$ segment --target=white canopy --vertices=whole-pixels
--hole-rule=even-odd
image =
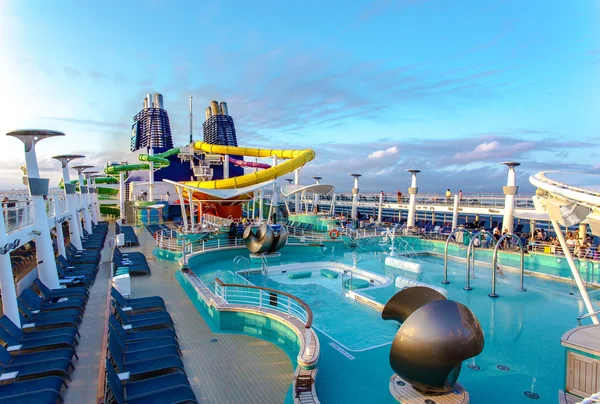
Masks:
[[[286,185],[281,188],[282,195],[287,196],[295,194],[304,192],[308,192],[316,194],[328,194],[332,193],[335,189],[334,185],[321,184],[301,185],[297,185],[289,184],[291,185]]]
[[[274,180],[243,188],[227,189],[209,189],[194,187],[186,184],[164,179],[163,182],[171,184],[175,186],[175,187],[179,187],[194,191],[201,192],[208,195],[223,199],[230,199],[240,195],[246,194],[271,185],[275,182]]]

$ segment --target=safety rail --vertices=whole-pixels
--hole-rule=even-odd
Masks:
[[[185,245],[189,241],[177,237],[178,233],[177,231],[170,229],[163,229],[155,233],[156,245],[159,248],[171,251],[182,251]]]
[[[250,266],[250,261],[247,257],[243,256],[239,255],[241,256],[237,256],[233,259],[234,271],[235,273],[239,273],[240,269],[240,263],[244,263],[245,265],[243,269],[245,278],[246,277],[248,277],[249,269],[251,265]]]
[[[295,227],[285,225],[288,232],[288,237],[295,237],[300,239],[300,242],[304,242],[302,240],[309,242],[323,242],[324,240],[330,238],[324,233],[320,233],[302,229]]]
[[[459,201],[460,206],[481,207],[504,208],[505,202],[505,195],[501,194],[464,194]],[[418,194],[416,198],[416,203],[422,205],[439,205],[452,206],[454,202],[454,194],[448,199],[445,195],[435,194]],[[383,201],[384,204],[390,204],[409,205],[409,195],[404,195],[399,199],[395,193],[384,194]],[[517,195],[515,198],[515,207],[522,209],[534,209],[532,195]],[[358,201],[360,207],[364,203],[379,205],[380,193],[375,194],[360,194]],[[336,204],[344,205],[352,203],[353,194],[335,194]],[[319,195],[319,202],[331,202],[334,195]],[[304,197],[301,202],[312,204],[313,200]]]
[[[245,244],[242,238],[238,237],[234,238],[214,238],[185,244],[185,254],[192,254],[209,250],[224,248],[228,248],[245,247]]]
[[[264,253],[262,253],[260,257],[261,265],[261,271],[264,276],[268,276],[268,261]]]
[[[266,287],[262,287],[253,285],[231,284],[223,283],[219,278],[215,278],[215,295],[219,297],[229,304],[239,304],[262,307],[284,313],[289,317],[294,317],[302,322],[307,330],[311,328],[313,320],[313,313],[307,303],[297,297],[282,291]]]
[[[585,314],[578,317],[577,316],[578,325],[581,326],[582,326],[581,320],[600,314],[600,310],[596,310],[595,312]]]
[[[34,207],[32,201],[22,201],[10,200],[7,202],[2,202],[2,213],[4,216],[6,228],[6,232],[9,233],[31,225],[34,223]],[[58,211],[61,215],[67,213],[66,202],[64,198],[55,198],[46,201],[46,212],[48,217],[50,218],[55,216],[55,204],[58,204]]]
[[[226,218],[204,213],[203,216],[203,223],[210,225],[214,227],[229,227],[232,223],[236,222],[241,223],[241,218],[233,218],[230,216]]]

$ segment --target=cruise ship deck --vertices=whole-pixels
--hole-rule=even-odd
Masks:
[[[138,276],[131,279],[132,298],[147,296],[160,296],[165,300],[168,310],[172,315],[183,355],[182,359],[192,388],[198,401],[204,403],[233,403],[237,402],[260,403],[282,403],[288,393],[293,375],[293,369],[287,355],[279,348],[270,342],[243,335],[214,333],[200,315],[175,278],[174,262],[154,258],[152,252],[155,247],[155,241],[147,230],[140,228],[137,232],[141,246],[124,249],[124,252],[139,251],[145,254],[152,272],[152,276]],[[73,380],[64,394],[65,403],[91,403],[103,397],[101,365],[106,354],[103,350],[108,314],[111,248],[106,246],[103,252],[103,263],[95,284],[91,290],[91,295],[81,328],[82,337],[78,350],[80,358],[72,375]]]

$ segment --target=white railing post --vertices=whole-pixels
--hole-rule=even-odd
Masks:
[[[262,307],[262,292],[263,291],[259,290],[259,307],[263,308]]]
[[[220,247],[220,238],[217,238],[217,249],[221,248]]]

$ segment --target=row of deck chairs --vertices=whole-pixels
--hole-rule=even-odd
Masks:
[[[146,228],[150,233],[154,238],[156,234],[156,233],[162,230],[168,230],[169,228],[167,225],[163,224],[149,224],[151,225],[147,225]]]
[[[139,240],[132,226],[122,226],[117,223],[115,225],[115,233],[116,235],[120,234],[124,234],[124,241],[126,246],[140,246]]]
[[[151,274],[151,270],[143,253],[139,252],[128,252],[124,253],[116,246],[113,253],[113,276],[122,275],[126,273],[131,274]]]
[[[111,293],[113,312],[109,318],[108,354],[106,360],[107,391],[104,402],[121,404],[150,403],[197,403],[196,398],[190,386],[181,358],[182,353],[178,341],[172,318],[166,309],[165,302],[160,296],[126,299],[113,287]]]
[[[86,249],[79,251],[70,246],[68,255],[74,259],[63,257],[57,260],[57,267],[62,269],[61,283],[65,288],[51,289],[42,283],[40,279],[36,279],[31,287],[24,290],[18,298],[18,305],[21,324],[21,329],[5,315],[0,318],[0,373],[4,384],[0,385],[0,403],[11,402],[23,404],[32,403],[40,404],[62,402],[60,395],[61,389],[71,380],[70,373],[74,368],[74,360],[78,358],[76,351],[80,335],[78,329],[81,323],[89,296],[89,289],[98,270],[101,248],[107,233],[108,225],[100,222],[92,234],[86,235]]]

